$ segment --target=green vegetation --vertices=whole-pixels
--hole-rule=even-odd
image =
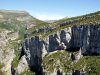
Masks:
[[[3,68],[4,64],[0,63],[0,69]]]
[[[16,25],[10,24],[11,23],[1,22],[0,24],[0,28],[3,28],[8,30],[12,30],[16,31]]]
[[[33,71],[27,70],[23,72],[19,75],[35,75],[35,73],[31,72]]]
[[[34,33],[36,34],[33,33],[34,30],[44,28],[48,27],[48,23],[41,21],[37,19],[34,19],[34,21],[36,24],[37,25],[27,30],[28,33],[31,33],[29,34],[33,36],[34,35],[38,35],[38,33]],[[40,35],[41,33],[42,32],[39,33]]]
[[[49,32],[42,36],[45,36],[43,37],[50,35],[50,34],[54,34],[55,32],[59,31],[68,27],[76,26],[85,25],[95,25],[100,24],[100,14],[99,16],[100,12],[99,10],[98,12],[94,13],[81,16],[75,17],[64,19],[62,19],[50,25],[53,27],[55,27],[57,28]],[[68,24],[64,24],[66,25],[60,27],[60,24],[64,23],[65,22]],[[71,23],[68,23],[69,21]]]
[[[86,69],[87,73],[86,71],[87,75],[100,75],[100,56],[87,56],[86,58],[85,56],[86,64],[87,64]]]
[[[65,18],[57,21],[51,24],[50,26],[57,28],[49,32],[45,33],[47,34],[40,33],[42,32],[38,33],[33,33],[33,31],[37,29],[44,28],[48,27],[48,23],[41,21],[33,17],[31,17],[28,13],[24,12],[23,14],[21,13],[17,14],[19,13],[12,12],[12,16],[11,13],[4,13],[6,17],[5,16],[6,21],[8,19],[6,18],[10,16],[11,18],[11,22],[9,22],[7,21],[3,23],[3,22],[0,23],[0,27],[2,28],[11,29],[19,31],[20,37],[22,40],[24,37],[24,35],[26,31],[25,27],[26,25],[30,25],[33,24],[34,26],[28,29],[27,32],[28,34],[29,32],[30,36],[35,35],[42,35],[42,37],[44,37],[54,33],[55,32],[56,32],[67,27],[70,27],[76,25],[78,26],[83,25],[92,25],[90,24],[91,22],[94,26],[97,22],[98,24],[100,20],[100,11],[97,12],[88,14],[80,16],[69,18]],[[20,16],[21,17],[23,17],[30,16],[30,17],[29,21],[25,22],[27,21],[20,21],[15,18]],[[65,26],[60,27],[60,23],[61,24],[66,22],[68,24],[63,25]],[[1,13],[2,15],[2,12]]]
[[[20,60],[19,59],[20,55],[21,51],[20,53],[21,50],[19,50],[19,46],[20,48],[21,46],[20,42],[19,44],[14,41],[10,43],[14,49],[15,51],[15,55],[16,55],[12,62],[12,66],[13,68],[17,67]]]
[[[1,71],[0,69],[0,75],[7,75],[5,71]]]
[[[87,75],[99,75],[100,73],[100,56],[84,56],[84,57],[80,59],[77,63],[74,64],[75,70],[82,70],[80,69],[85,68],[86,74]]]
[[[19,62],[19,56],[17,56],[13,59],[12,63],[11,63],[13,68],[16,68],[18,66]]]
[[[43,59],[43,65],[47,72],[52,73],[54,70],[55,69],[59,68],[63,70],[62,71],[66,73],[72,70],[77,70],[82,71],[84,69],[86,73],[86,75],[100,75],[100,56],[84,56],[77,62],[73,62],[70,57],[70,53],[66,51],[57,51],[57,52],[46,55]]]
[[[47,71],[51,73],[53,72],[55,68],[58,69],[56,68],[61,68],[65,71],[69,71],[70,67],[69,64],[70,66],[72,61],[68,58],[70,58],[70,53],[69,53],[65,51],[56,51],[58,52],[52,53],[48,55],[43,58],[43,64]],[[65,65],[66,67],[67,68],[64,67]]]
[[[5,29],[10,30],[15,32],[19,32],[19,38],[15,40],[11,41],[11,39],[5,48],[7,51],[8,49],[6,48],[14,49],[15,51],[15,55],[17,56],[13,59],[12,64],[11,62],[13,68],[16,68],[18,66],[20,53],[19,48],[21,46],[21,42],[19,43],[18,44],[18,40],[23,40],[24,38],[24,36],[26,32],[30,34],[29,36],[37,35],[41,35],[42,38],[44,38],[49,35],[56,33],[56,32],[66,28],[68,27],[84,25],[96,25],[96,24],[100,25],[100,11],[97,12],[81,16],[74,17],[70,18],[65,18],[51,24],[50,26],[54,27],[55,29],[46,33],[41,32],[39,33],[35,33],[34,35],[33,31],[37,29],[44,28],[48,27],[48,23],[46,23],[35,18],[30,17],[32,18],[27,22],[25,21],[19,21],[15,19],[15,16],[19,17],[18,16],[18,15],[21,16],[26,16],[30,14],[25,13],[27,14],[16,14],[4,15],[8,17],[10,16],[11,17],[11,21],[0,22],[0,32],[2,31],[1,29]],[[86,74],[87,75],[100,75],[100,56],[84,56],[77,62],[73,62],[70,57],[70,54],[72,53],[62,50],[64,51],[59,51],[52,53],[51,53],[47,55],[43,58],[43,66],[49,73],[53,72],[55,68],[57,69],[61,68],[64,73],[68,72],[73,69],[76,70],[83,70],[81,69],[85,68]],[[29,70],[27,70],[23,72],[19,75],[35,75],[34,73]],[[34,26],[28,29],[26,29],[26,23],[27,25],[34,24]],[[4,72],[0,70],[0,71],[0,75],[5,75],[5,72]],[[3,64],[0,63],[0,69],[3,67]],[[64,27],[59,25],[63,23],[65,23]],[[74,54],[77,54],[77,52],[74,52]]]
[[[0,75],[6,75],[6,72],[2,71],[1,69],[3,68],[4,64],[0,63]]]
[[[86,21],[85,23],[89,22],[88,23],[90,22],[87,21],[85,20],[91,19],[97,18],[98,16],[98,19],[94,19],[98,21],[96,22],[100,22],[97,20],[100,19],[100,14],[99,16],[100,12],[100,11],[98,11],[93,13],[92,13],[80,16],[73,17],[69,18],[65,18],[57,21],[52,24],[53,26],[57,26],[62,23],[72,21],[73,23],[76,19],[78,22],[79,23],[80,21],[84,20]],[[95,21],[93,20],[91,21],[89,21],[91,22]],[[81,24],[83,22],[80,23]]]
[[[51,26],[51,27],[55,28],[55,29],[44,34],[40,32],[40,33],[37,34],[40,35],[41,35],[41,33],[43,38],[49,35],[56,33],[56,32],[66,28],[69,27],[75,26],[86,25],[99,25],[100,23],[100,11],[97,12],[93,13],[92,13],[85,15],[75,17],[69,18],[65,18],[57,21],[49,25]],[[43,28],[46,28],[48,25],[46,26],[42,26],[40,27],[36,26],[36,28],[34,26],[34,30],[35,29]],[[62,23],[66,23],[62,26],[60,26],[60,24],[64,24]],[[37,35],[36,32],[35,35]],[[33,30],[32,28],[31,30]],[[33,34],[32,33],[32,35],[33,35]]]
[[[24,38],[25,32],[26,32],[25,26],[21,25],[19,29],[19,38],[17,40],[13,41],[10,42],[11,48],[14,48],[15,49],[15,53],[16,57],[13,59],[12,63],[12,67],[14,67],[14,68],[18,66],[20,53],[19,49],[18,49],[21,45],[21,43],[18,44],[17,41],[19,40],[23,40]],[[30,30],[34,31],[31,29],[33,29],[36,27],[37,29],[40,25],[41,28],[43,25],[47,25],[45,23],[36,19],[32,19],[34,20],[35,20],[35,21],[38,25],[34,27],[33,28],[26,31],[28,32],[28,33],[31,32]]]

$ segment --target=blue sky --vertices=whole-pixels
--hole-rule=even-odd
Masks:
[[[100,11],[100,0],[0,0],[0,9],[13,10],[22,10],[27,11],[32,15],[37,18],[43,20],[50,19],[48,20],[55,19],[60,19],[64,17],[69,17],[81,15],[97,11]]]

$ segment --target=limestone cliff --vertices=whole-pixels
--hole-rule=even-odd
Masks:
[[[41,25],[43,26],[48,24],[35,18],[31,16],[28,12],[24,11],[10,10],[0,10],[0,75],[12,75],[10,74],[14,75],[19,74],[23,73],[22,74],[27,72],[28,74],[29,70],[28,72],[29,67],[27,66],[30,64],[27,64],[26,59],[27,57],[25,56],[21,57],[21,50],[22,46],[21,45],[26,33],[26,31],[31,32],[31,27],[33,31],[35,26],[36,28],[37,26],[37,30],[39,26],[41,28],[40,24]],[[19,70],[19,68],[24,68],[21,70]]]
[[[41,66],[43,59],[42,61],[42,56],[44,56],[48,53],[58,50],[67,50],[71,52],[77,50],[75,51],[79,51],[81,48],[81,52],[78,56],[77,55],[75,59],[79,60],[80,56],[83,54],[91,55],[92,54],[98,54],[99,56],[100,52],[100,46],[99,42],[100,43],[99,39],[100,31],[100,26],[99,24],[97,25],[87,25],[75,26],[66,28],[51,35],[50,35],[43,40],[42,41],[41,37],[37,36],[35,36],[31,38],[26,38],[23,44],[24,52],[24,53],[27,57],[27,60],[31,68],[35,68],[32,70],[35,71],[37,73],[42,73],[43,71],[42,64]]]
[[[92,57],[90,56],[94,55],[100,55],[100,42],[99,38],[100,32],[100,12],[98,12],[88,15],[72,18],[62,20],[55,22],[51,24],[47,27],[46,24],[48,23],[45,23],[36,19],[34,19],[34,24],[31,16],[29,17],[25,17],[28,13],[22,12],[9,11],[3,14],[7,14],[4,16],[1,13],[6,11],[1,11],[0,14],[1,21],[4,22],[3,18],[9,14],[11,14],[8,16],[12,16],[11,13],[13,13],[13,16],[12,19],[9,19],[10,20],[5,23],[0,23],[1,28],[0,31],[0,74],[3,75],[3,73],[7,74],[8,75],[23,75],[27,74],[34,75],[35,72],[35,75],[79,75],[84,74],[89,75],[93,74],[94,75],[100,75],[99,68],[98,70],[100,63],[99,56],[98,57],[94,56],[92,60]],[[22,27],[20,27],[20,25],[21,24],[17,23],[18,28],[20,28],[20,29],[16,30],[13,29],[13,24],[9,30],[9,27],[8,26],[12,23],[12,21],[13,18],[14,24],[17,20],[17,22],[22,21],[20,22],[25,21],[23,22],[25,23],[21,23]],[[31,20],[34,25],[35,22],[37,26],[32,25],[31,27],[30,23],[25,22],[26,20]],[[29,26],[28,28],[26,24],[29,24]],[[25,36],[22,38],[21,34]],[[6,25],[7,27],[2,27]],[[7,21],[8,19],[9,17],[7,17]],[[25,31],[21,30],[21,29],[25,29],[23,30]],[[7,23],[10,22],[10,24]],[[25,27],[26,25],[26,29]]]

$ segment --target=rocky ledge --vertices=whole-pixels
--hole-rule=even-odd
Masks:
[[[30,38],[26,38],[24,42],[23,43],[23,49],[22,49],[24,54],[27,58],[26,59],[29,64],[29,65],[33,71],[35,71],[37,75],[39,75],[38,73],[44,74],[43,73],[42,60],[44,56],[51,52],[53,52],[59,50],[65,50],[71,52],[79,51],[79,54],[74,56],[77,62],[81,57],[83,55],[90,55],[94,54],[96,55],[100,55],[100,42],[99,38],[100,32],[100,26],[99,24],[97,25],[87,25],[75,26],[66,28],[60,31],[58,31],[58,32],[48,36],[43,40],[39,36],[35,36]]]

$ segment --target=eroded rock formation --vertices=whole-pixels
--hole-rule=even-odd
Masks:
[[[43,40],[39,38],[41,37],[37,36],[30,38],[26,38],[23,44],[25,55],[27,56],[27,60],[30,66],[33,70],[33,71],[38,72],[43,74],[42,63],[42,56],[43,56],[47,53],[52,52],[58,50],[63,50],[68,49],[70,51],[75,49],[77,50],[78,48],[82,50],[80,51],[79,51],[78,55],[75,56],[77,60],[79,60],[81,56],[81,52],[83,54],[100,54],[100,42],[99,38],[100,32],[100,26],[98,25],[84,25],[80,26],[75,26],[66,28],[58,32],[47,37],[46,36],[46,40]]]

